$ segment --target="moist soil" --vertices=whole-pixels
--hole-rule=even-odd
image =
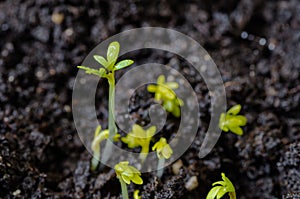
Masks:
[[[131,196],[135,189],[139,189],[143,199],[158,198],[205,198],[213,182],[221,179],[221,172],[225,172],[235,186],[238,198],[267,198],[300,198],[300,142],[300,73],[300,4],[298,0],[282,1],[237,0],[219,1],[215,0],[185,1],[174,0],[152,1],[137,0],[123,1],[80,1],[9,0],[0,2],[0,190],[0,198],[120,198],[120,186],[113,169],[107,168],[94,172],[90,171],[90,155],[80,140],[74,125],[71,106],[73,85],[78,70],[76,66],[81,64],[86,55],[100,42],[115,34],[132,28],[152,26],[171,28],[190,36],[201,44],[212,57],[221,73],[226,90],[228,108],[238,103],[243,106],[242,113],[249,119],[242,137],[231,133],[223,133],[212,151],[204,158],[198,157],[202,136],[207,129],[210,119],[210,99],[208,90],[200,75],[190,65],[175,55],[161,51],[147,50],[135,52],[126,57],[135,60],[134,67],[142,63],[159,63],[171,66],[183,74],[197,94],[200,111],[200,127],[196,138],[190,147],[180,159],[183,165],[180,170],[174,173],[172,165],[166,168],[162,179],[157,178],[155,172],[143,174],[144,184],[139,186],[131,184],[128,191]],[[148,109],[154,103],[153,96],[142,88],[135,92],[129,107],[129,116],[138,123],[144,125],[149,122]],[[99,88],[97,94],[97,115],[100,123],[106,128],[108,115],[107,108],[107,85],[104,81]],[[168,115],[167,123],[162,130],[171,137],[177,128],[178,119]],[[187,190],[187,183],[194,175],[197,179],[199,185],[193,190]],[[117,72],[117,79],[123,74],[125,70]]]

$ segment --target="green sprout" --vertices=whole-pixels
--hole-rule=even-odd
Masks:
[[[129,59],[123,60],[117,63],[116,63],[119,53],[120,48],[120,44],[116,41],[114,41],[109,44],[107,52],[107,57],[106,59],[103,57],[99,55],[94,55],[93,58],[104,67],[102,67],[97,70],[97,69],[90,68],[85,66],[77,66],[78,68],[83,70],[88,74],[96,75],[96,76],[105,78],[108,80],[109,86],[109,109],[108,107],[109,113],[108,123],[109,135],[109,139],[112,140],[114,136],[117,132],[117,128],[114,121],[114,117],[113,115],[115,103],[115,77],[114,72],[129,66],[135,62]],[[112,145],[109,141],[107,143],[104,150],[105,157],[103,158],[109,158],[111,153],[112,153]],[[105,162],[108,160],[102,160]]]
[[[156,131],[156,127],[154,126],[149,127],[147,130],[145,130],[140,126],[136,124],[134,124],[132,128],[132,131],[128,133],[126,137],[121,138],[122,142],[126,143],[127,144],[129,148],[141,147],[140,160],[141,158],[142,163],[143,163],[147,156],[149,152],[149,148],[150,142],[152,138]]]
[[[140,191],[139,190],[135,190],[134,193],[133,197],[134,195],[134,199],[141,199],[141,196],[139,194]]]
[[[127,184],[129,185],[132,182],[139,185],[143,184],[143,181],[141,177],[140,178],[141,174],[135,167],[129,165],[129,163],[128,161],[124,161],[117,164],[116,164],[114,168],[118,179],[119,179],[121,185],[122,195],[123,199],[128,199],[128,195]]]
[[[91,161],[91,169],[92,171],[96,170],[97,167],[100,159],[100,144],[103,140],[108,139],[109,135],[109,130],[107,129],[101,131],[101,125],[98,125],[96,129],[94,134],[94,138],[91,145],[91,148],[93,152],[93,157]],[[120,136],[120,134],[115,134],[113,139],[115,140],[113,141],[118,141]]]
[[[160,177],[162,176],[163,172],[163,167],[165,162],[165,159],[169,159],[173,153],[173,151],[169,144],[168,144],[166,139],[164,138],[160,138],[160,140],[153,145],[152,150],[154,151],[156,150],[159,161],[158,160],[158,165],[157,176]],[[162,168],[162,169],[158,169],[161,168]]]
[[[231,199],[236,199],[236,196],[235,189],[231,181],[226,177],[224,173],[221,174],[223,181],[219,181],[212,184],[212,186],[214,186],[209,192],[206,198],[207,199],[215,199],[215,198],[219,199],[223,197],[227,192],[230,198]],[[218,186],[215,186],[216,185]]]
[[[230,130],[232,132],[238,135],[243,135],[243,131],[241,127],[239,126],[245,126],[247,122],[247,118],[246,117],[242,115],[238,115],[241,109],[241,104],[240,106],[239,104],[234,106],[227,111],[227,113],[223,113],[220,115],[219,124],[219,128],[224,131],[227,132]]]
[[[156,86],[152,84],[147,86],[147,90],[151,93],[155,93],[155,100],[162,102],[162,106],[163,106],[165,110],[173,114],[175,117],[179,117],[181,113],[180,110],[180,105],[181,107],[183,105],[183,101],[177,97],[174,91],[173,90],[178,88],[179,87],[178,83],[174,82],[167,82],[165,81],[165,77],[164,75],[160,75],[157,80]]]

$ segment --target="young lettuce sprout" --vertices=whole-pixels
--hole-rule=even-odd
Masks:
[[[133,198],[136,199],[141,199],[141,196],[139,194],[140,191],[139,190],[135,190],[134,193],[133,197],[134,196]]]
[[[96,170],[97,167],[100,159],[100,144],[103,140],[108,139],[109,135],[109,131],[106,129],[101,131],[101,125],[98,125],[96,129],[94,134],[94,138],[91,145],[91,148],[93,152],[93,157],[91,161],[91,169],[92,171]],[[120,136],[120,134],[115,134],[114,138],[114,141],[118,141]]]
[[[132,131],[128,133],[126,137],[121,138],[121,141],[127,144],[129,148],[141,147],[140,160],[141,158],[142,163],[143,163],[147,156],[149,152],[149,148],[150,142],[152,138],[156,131],[156,127],[154,126],[149,127],[147,130],[145,130],[140,126],[136,124],[134,124],[132,128]]]
[[[112,140],[114,136],[117,132],[117,128],[114,121],[114,116],[113,116],[115,101],[115,77],[114,72],[129,66],[134,63],[133,61],[129,59],[123,60],[117,63],[116,63],[119,53],[120,48],[120,44],[116,41],[110,43],[107,52],[107,57],[106,59],[103,57],[99,55],[95,55],[93,56],[95,60],[103,66],[97,70],[84,66],[77,66],[78,68],[83,70],[88,74],[92,74],[97,76],[102,77],[107,79],[109,84],[109,108],[108,106],[109,113],[109,117],[108,119],[109,123],[108,127],[109,131],[109,139]],[[110,142],[107,142],[107,143],[104,150],[105,157],[103,158],[109,158],[112,152],[111,150],[112,146]],[[105,162],[108,160],[102,160]]]
[[[238,135],[243,135],[243,131],[241,127],[239,126],[245,126],[247,122],[247,118],[246,117],[242,115],[238,115],[241,109],[241,104],[240,106],[239,104],[234,106],[227,111],[227,113],[223,113],[220,115],[219,124],[219,128],[224,131],[227,132],[230,130],[232,132]]]
[[[163,172],[163,168],[165,161],[165,159],[169,159],[173,153],[173,151],[169,144],[168,144],[166,139],[162,137],[160,140],[153,145],[152,150],[154,151],[156,150],[158,158],[159,159],[158,162],[157,176],[160,178],[162,176]],[[159,169],[160,168],[162,169]]]
[[[230,198],[231,199],[236,199],[236,196],[235,189],[231,181],[226,177],[224,173],[221,174],[223,181],[219,181],[212,184],[212,186],[214,186],[209,192],[206,198],[207,199],[215,199],[215,198],[219,199],[223,197],[227,192]],[[216,185],[218,186],[215,186]]]
[[[131,181],[136,184],[140,184],[139,185],[143,184],[143,181],[141,177],[140,178],[141,174],[135,167],[129,165],[129,163],[128,161],[124,161],[117,164],[116,164],[114,168],[118,179],[119,179],[121,185],[122,195],[123,199],[128,199],[128,195],[127,186],[126,184],[130,184],[131,182]]]
[[[163,106],[165,110],[171,113],[176,117],[180,117],[180,106],[184,105],[183,104],[183,101],[177,97],[174,91],[173,90],[178,88],[179,87],[178,83],[174,82],[167,82],[165,81],[165,77],[164,75],[160,75],[157,80],[157,81],[156,85],[148,85],[147,88],[148,92],[153,93],[155,93],[155,100],[160,101],[162,102],[162,106]]]

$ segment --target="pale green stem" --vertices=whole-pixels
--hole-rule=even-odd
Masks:
[[[128,194],[127,185],[120,177],[119,179],[121,186],[122,195],[123,199],[129,199]]]
[[[165,159],[166,158],[159,158],[158,163],[157,171],[157,175],[160,179],[162,177],[164,169]]]
[[[112,141],[114,137],[117,132],[117,128],[115,124],[114,117],[113,113],[114,115],[115,99],[115,79],[113,71],[108,78],[107,77],[109,84],[109,99],[108,97],[109,105],[109,117],[108,119],[109,139]],[[112,142],[109,142],[107,140],[104,150],[103,155],[102,162],[106,163],[111,155],[112,153]]]
[[[149,152],[149,147],[142,147],[141,152],[139,156],[140,159],[142,164],[144,163],[145,159],[146,159]]]
[[[236,199],[236,193],[234,192],[229,192],[230,199]]]
[[[99,162],[100,156],[100,151],[98,152],[95,151],[93,154],[93,157],[91,161],[91,169],[92,171],[96,170],[97,167]]]

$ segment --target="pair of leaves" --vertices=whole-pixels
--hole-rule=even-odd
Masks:
[[[173,89],[177,89],[179,87],[178,83],[174,82],[167,82],[165,81],[165,77],[164,75],[160,75],[157,80],[157,81],[156,85],[148,85],[147,88],[148,92],[153,93],[155,93],[155,100],[160,101],[162,101],[162,105],[166,111],[172,113],[175,117],[179,117],[181,113],[180,110],[180,106],[184,105],[183,104],[183,101],[177,97]]]
[[[239,126],[245,126],[247,122],[247,118],[246,117],[242,115],[238,115],[241,109],[241,105],[238,104],[229,109],[226,114],[224,113],[223,112],[220,116],[219,123],[219,128],[224,131],[227,132],[230,130],[232,132],[238,135],[243,135],[243,131],[241,127]]]
[[[219,199],[222,198],[227,192],[231,196],[233,195],[235,197],[235,189],[231,181],[226,177],[224,173],[222,173],[221,176],[223,181],[218,181],[212,184],[212,186],[214,186],[209,192],[206,198],[207,199],[215,199],[215,198]],[[236,198],[231,198],[231,199],[235,199]]]
[[[154,126],[149,127],[147,130],[145,130],[140,126],[136,124],[134,124],[132,128],[132,131],[128,133],[126,137],[121,138],[122,142],[126,143],[127,144],[129,148],[141,147],[141,152],[139,156],[142,162],[145,160],[149,152],[149,148],[150,142],[152,138],[156,131],[156,127]]]
[[[158,158],[160,159],[162,158],[169,159],[173,153],[173,151],[169,144],[168,144],[166,139],[164,138],[160,138],[160,140],[153,145],[152,150],[154,151],[156,150]]]
[[[131,166],[130,166],[128,161],[124,161],[117,164],[116,164],[114,168],[118,178],[123,181],[127,184],[130,184],[131,182],[131,181],[136,184],[143,184],[143,181],[141,177],[140,178],[141,174],[135,167]]]
[[[147,90],[152,93],[155,93],[155,99],[158,101],[163,100],[161,101],[167,100],[171,100],[176,98],[176,95],[174,91],[173,90],[178,88],[179,87],[178,83],[174,82],[167,82],[165,81],[165,77],[164,75],[160,75],[157,80],[156,85],[148,85]]]
[[[121,138],[122,142],[126,143],[127,144],[129,148],[134,148],[140,146],[143,148],[149,148],[149,145],[152,138],[156,131],[156,127],[154,126],[149,127],[147,130],[145,130],[140,126],[136,124],[134,124],[132,128],[132,131],[128,133],[126,137]],[[145,149],[144,151],[146,151]]]
[[[94,69],[84,66],[76,66],[80,69],[84,69],[87,74],[91,74],[96,75],[100,77],[107,77],[108,73],[111,72],[122,69],[129,66],[134,63],[134,61],[129,59],[123,60],[119,62],[116,64],[117,59],[119,55],[120,48],[120,44],[116,41],[110,43],[107,52],[107,56],[106,60],[103,56],[98,55],[94,55],[93,58],[105,68],[99,68],[99,70]]]

